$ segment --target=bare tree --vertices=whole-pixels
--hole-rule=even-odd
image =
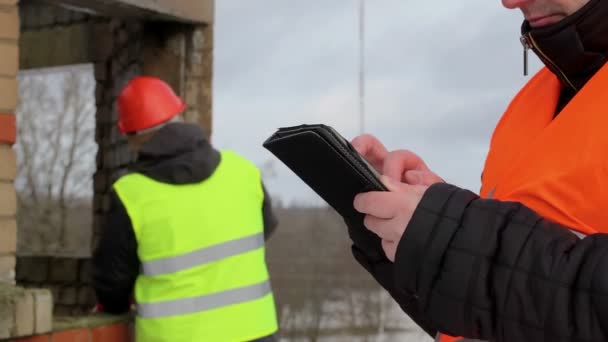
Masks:
[[[399,334],[415,335],[419,330],[398,307],[390,297],[352,257],[350,249],[351,244],[346,227],[341,217],[328,207],[304,207],[293,206],[278,208],[279,228],[268,244],[268,260],[278,308],[282,338],[288,341],[318,341],[326,337],[340,337],[345,340],[362,341],[388,342],[396,339]]]
[[[83,213],[82,206],[90,206],[92,194],[92,176],[95,169],[95,159],[96,147],[94,139],[95,127],[94,84],[91,70],[78,68],[74,70],[46,73],[28,73],[20,76],[19,83],[21,101],[18,110],[18,140],[16,146],[19,173],[15,182],[18,193],[19,211],[18,217],[20,228],[25,234],[20,234],[20,249],[35,252],[52,252],[65,251],[67,247],[76,248],[77,243],[70,246],[67,232],[74,215],[91,215],[90,211]],[[78,229],[90,229],[90,227],[78,227]],[[33,241],[31,237],[37,237],[37,241]]]

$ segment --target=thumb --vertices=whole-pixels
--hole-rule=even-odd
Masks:
[[[435,183],[444,182],[439,176],[430,171],[410,170],[405,173],[405,182],[411,185],[424,185],[429,186]]]

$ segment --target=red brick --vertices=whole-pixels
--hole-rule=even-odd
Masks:
[[[12,340],[15,342],[50,342],[50,335],[36,335],[38,336],[33,336],[16,339]]]
[[[91,342],[91,332],[87,327],[82,329],[78,329],[70,330],[59,332],[53,334],[52,342]],[[109,341],[115,341],[110,339]]]
[[[11,114],[0,114],[0,143],[14,144],[16,140],[16,120],[15,115]]]
[[[130,341],[130,337],[129,330],[127,324],[123,323],[111,325],[96,328],[92,329],[92,335],[93,337],[92,342],[100,342],[109,341],[122,342],[126,342]]]

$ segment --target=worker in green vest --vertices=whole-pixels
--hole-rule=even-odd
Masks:
[[[187,341],[273,341],[278,328],[274,301],[265,260],[265,242],[277,225],[258,168],[234,152],[214,150],[198,125],[183,123],[180,115],[187,107],[166,83],[156,78],[142,76],[132,79],[121,92],[117,100],[119,130],[128,137],[129,144],[137,154],[137,160],[127,174],[119,178],[113,185],[110,211],[105,220],[93,257],[93,281],[99,305],[104,312],[117,314],[128,312],[132,297],[136,305],[136,341]]]

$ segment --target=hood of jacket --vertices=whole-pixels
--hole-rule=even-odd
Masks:
[[[134,164],[130,169],[135,172],[140,173],[160,182],[178,185],[188,184],[201,182],[211,176],[219,164],[220,160],[220,152],[214,149],[204,135],[200,127],[194,124],[184,123],[173,123],[165,126],[155,133],[151,139],[143,145]]]

